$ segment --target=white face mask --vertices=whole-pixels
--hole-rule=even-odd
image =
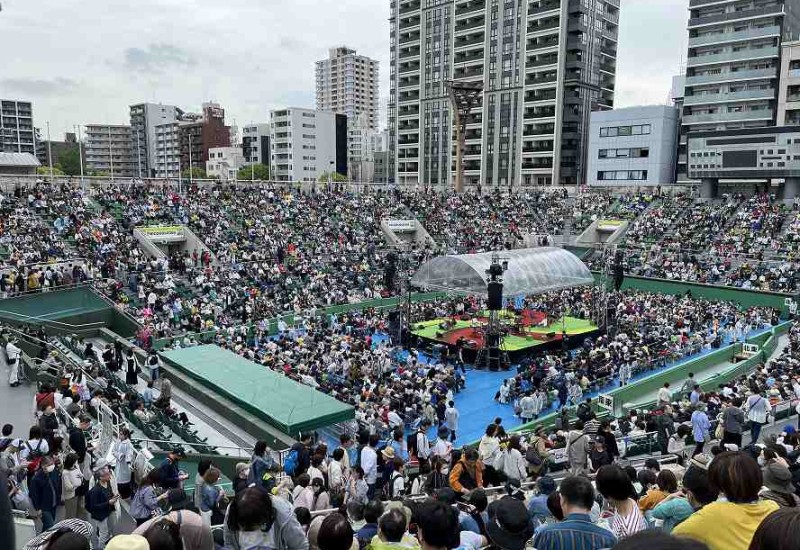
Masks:
[[[758,465],[762,467],[765,465],[765,461],[762,455],[757,458]]]
[[[53,472],[55,468],[54,464],[46,467],[45,466],[44,471],[49,474]]]

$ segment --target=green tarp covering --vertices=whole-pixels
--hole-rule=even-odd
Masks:
[[[295,437],[301,432],[309,431],[354,418],[355,414],[354,408],[310,387],[294,381],[283,375],[214,345],[205,345],[161,353],[163,359],[212,390],[230,399],[286,434]]]

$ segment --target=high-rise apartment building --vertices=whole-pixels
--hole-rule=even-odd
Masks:
[[[795,126],[800,125],[800,41],[789,41],[783,43],[781,47],[782,53],[781,57],[780,86],[778,97],[778,108],[776,119],[776,126]]]
[[[159,157],[156,142],[156,126],[170,124],[179,120],[183,117],[183,110],[175,106],[152,103],[143,103],[130,106],[131,146],[134,150],[134,158],[142,158],[142,177],[156,177],[156,162]]]
[[[270,114],[271,179],[278,181],[307,182],[317,181],[324,173],[347,174],[347,117],[341,114],[298,108],[272,110]]]
[[[395,155],[397,184],[452,185],[454,164],[453,113],[448,94],[448,80],[483,85],[479,100],[467,119],[464,159],[465,185],[495,186],[574,184],[586,182],[586,155],[590,111],[613,108],[616,62],[619,0],[462,0],[433,2],[429,0],[391,0],[391,87],[389,109],[390,145]]]
[[[365,138],[375,131],[378,125],[379,63],[368,57],[357,55],[355,50],[343,46],[330,49],[328,59],[316,62],[316,71],[317,110],[333,112],[346,115],[348,123],[348,165],[350,169],[349,178],[356,181],[364,181],[364,176],[370,173],[364,170],[365,156]]]
[[[91,124],[85,126],[85,142],[83,154],[87,173],[101,172],[113,178],[127,178],[138,176],[138,170],[139,162],[136,157],[136,152],[131,146],[131,127],[126,125]]]
[[[29,153],[36,155],[36,144],[35,131],[33,125],[32,104],[28,102],[2,99],[0,103],[0,152],[19,153]]]
[[[322,111],[330,111],[346,115],[351,120],[365,112],[367,116],[367,124],[370,129],[375,129],[378,124],[379,68],[378,61],[357,54],[355,50],[343,46],[330,49],[328,59],[316,61],[316,109]]]
[[[688,181],[686,147],[688,133],[755,128],[776,125],[778,82],[780,72],[781,40],[796,40],[800,26],[800,7],[795,0],[690,0],[689,37],[685,88],[680,139],[681,146],[678,162],[678,181]]]

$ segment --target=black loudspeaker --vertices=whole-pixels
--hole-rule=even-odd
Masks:
[[[497,282],[488,282],[488,310],[493,311],[498,311],[502,310],[502,293],[503,287],[501,283]]]

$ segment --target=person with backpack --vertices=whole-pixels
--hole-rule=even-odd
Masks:
[[[262,487],[271,492],[277,483],[273,472],[278,469],[277,464],[272,460],[269,449],[265,441],[257,441],[250,462],[248,478],[248,485],[254,484]]]
[[[55,415],[55,410],[53,406],[48,406],[40,418],[38,424],[42,431],[42,436],[47,442],[49,447],[53,447],[53,440],[59,428],[59,422]]]
[[[393,459],[392,469],[393,469],[387,485],[387,495],[390,500],[401,499],[406,493],[405,464],[401,458],[397,457]]]
[[[292,477],[296,477],[306,472],[310,466],[310,446],[312,438],[311,434],[301,434],[300,441],[296,443],[291,447],[290,451],[284,460],[284,472]]]
[[[588,435],[583,432],[583,423],[579,419],[575,424],[575,429],[570,431],[567,437],[567,453],[569,468],[571,475],[588,475],[588,461],[591,448]]]
[[[37,464],[37,468],[29,483],[29,494],[36,518],[41,523],[41,527],[37,532],[41,532],[50,528],[55,524],[56,510],[62,499],[62,484],[61,475],[56,469],[53,459],[48,456],[41,456]]]
[[[527,448],[526,453],[526,460],[528,463],[528,468],[533,477],[535,478],[546,473],[549,465],[550,455],[545,442],[546,438],[546,433],[543,425],[538,425],[535,429],[534,435]]]
[[[43,437],[41,428],[38,426],[32,426],[29,431],[29,439],[23,443],[20,452],[20,458],[27,462],[28,480],[29,482],[39,468],[42,457],[49,454],[50,450],[47,442]]]

